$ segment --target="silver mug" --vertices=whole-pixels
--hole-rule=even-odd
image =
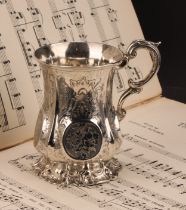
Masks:
[[[121,166],[118,160],[113,157],[121,145],[120,129],[119,122],[125,117],[125,111],[123,104],[126,98],[133,93],[140,92],[143,85],[149,81],[158,70],[160,66],[160,54],[157,47],[158,43],[154,43],[142,40],[136,40],[131,43],[125,53],[115,47],[105,44],[81,42],[59,43],[41,47],[35,51],[35,56],[39,63],[43,73],[44,83],[44,101],[37,120],[34,139],[34,145],[41,155],[41,156],[34,165],[35,170],[39,176],[45,178],[51,182],[58,183],[64,186],[71,184],[84,186],[102,183],[113,179],[117,176]],[[136,82],[131,79],[128,80],[129,88],[123,92],[119,100],[116,109],[113,105],[112,97],[113,81],[114,75],[116,70],[123,67],[132,59],[136,56],[136,50],[141,48],[149,50],[153,63],[152,68],[147,76],[140,81]]]

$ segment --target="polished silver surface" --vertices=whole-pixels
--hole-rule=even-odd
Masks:
[[[121,144],[119,121],[123,119],[125,112],[122,106],[126,97],[133,93],[140,91],[142,86],[151,79],[158,69],[160,64],[160,55],[155,43],[149,42],[142,40],[138,40],[133,42],[125,53],[121,52],[119,49],[105,44],[81,42],[59,43],[42,47],[35,51],[35,55],[39,62],[43,73],[44,83],[44,102],[39,114],[35,130],[34,145],[41,154],[41,158],[33,165],[38,175],[52,182],[60,183],[65,186],[70,184],[83,185],[92,185],[108,181],[114,179],[117,175],[121,165],[113,156],[119,148]],[[129,79],[129,89],[123,93],[118,103],[116,111],[112,103],[112,97],[113,79],[116,69],[120,68],[127,64],[130,59],[134,58],[138,48],[144,48],[150,51],[153,61],[153,65],[152,69],[145,79],[137,83]]]

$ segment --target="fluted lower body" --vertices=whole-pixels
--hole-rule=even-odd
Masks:
[[[53,182],[58,182],[64,185],[72,184],[73,183],[79,185],[89,185],[101,183],[113,179],[117,174],[121,166],[117,160],[113,158],[121,143],[119,135],[119,124],[116,113],[109,101],[108,98],[111,98],[110,92],[107,92],[108,80],[109,74],[103,81],[100,79],[92,80],[90,75],[79,77],[79,79],[73,80],[71,75],[59,76],[48,74],[46,69],[44,76],[45,82],[45,93],[44,102],[39,114],[35,131],[34,145],[38,151],[42,154],[41,158],[33,165],[39,175]]]

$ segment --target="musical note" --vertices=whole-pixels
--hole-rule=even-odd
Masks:
[[[78,40],[86,41],[87,35],[86,35],[84,30],[85,20],[83,13],[76,8],[76,4],[77,2],[72,0],[68,1],[68,0],[63,1],[64,4],[60,7],[56,2],[52,0],[48,0],[51,11],[53,16],[52,15],[52,20],[56,29],[58,30],[61,40],[61,41],[65,42],[71,40],[73,41]],[[78,37],[76,37],[76,30],[77,32]]]
[[[111,8],[107,8],[107,14],[110,21],[113,22],[118,21],[117,12],[117,11]]]
[[[141,71],[135,67],[132,67],[128,65],[127,64],[126,68],[125,68],[128,75],[128,78],[130,78],[134,81],[137,82],[143,79],[143,76]]]
[[[130,162],[123,163],[125,167],[127,167],[130,171],[135,173],[138,175],[142,176],[146,179],[151,180],[155,183],[161,183],[163,187],[169,187],[173,188],[181,194],[185,191],[186,191],[186,187],[182,181],[185,176],[185,175],[182,171],[176,170],[172,167],[170,165],[161,163],[157,160],[152,161],[144,157],[144,154],[142,154],[134,155],[131,150],[125,150],[124,152],[123,150],[123,155],[133,160],[138,161],[138,163],[134,164]],[[160,173],[164,172],[164,174],[160,175],[159,171]],[[177,181],[175,183],[174,179],[175,180]]]
[[[137,192],[142,193],[143,197],[145,195],[158,201],[170,206],[170,207],[176,207],[179,209],[185,210],[186,208],[184,205],[170,198],[163,196],[156,192],[151,191],[148,189],[141,186],[120,178],[119,180],[113,181],[107,184],[100,185],[96,186],[92,186],[89,188],[76,187],[64,188],[58,184],[57,188],[66,192],[70,193],[76,196],[80,199],[90,202],[102,208],[110,209],[114,210],[118,210],[128,206],[132,208],[139,207],[138,209],[156,209],[161,208],[157,206],[149,207],[149,202],[141,202],[137,198],[131,197],[133,195],[132,192],[136,194]],[[179,190],[180,195],[184,195],[186,191],[183,187],[183,184],[178,182],[173,182],[170,177],[160,176],[159,170],[162,171],[169,168],[164,167],[164,164],[156,160],[150,160],[144,156],[144,153],[135,153],[135,150],[131,148],[126,148],[122,153],[118,153],[121,155],[125,154],[126,155],[124,159],[127,160],[126,158],[130,158],[132,162],[123,162],[123,168],[127,169],[134,173],[138,174],[139,176],[143,176],[147,179],[151,180],[155,183],[165,185],[164,187],[170,187]],[[27,154],[9,161],[9,164],[13,165],[21,171],[25,173],[33,174],[33,170],[29,170],[31,162],[35,161],[38,157],[38,154]],[[32,195],[47,203],[54,205],[52,201],[47,200],[43,195],[36,192],[32,189],[22,185],[18,186],[25,192],[27,192]],[[181,176],[179,177],[181,180],[182,174],[175,170],[174,176]],[[7,181],[13,186],[16,184],[11,180]],[[128,192],[132,191],[130,197],[126,197],[126,193],[130,193]],[[144,167],[151,167],[154,171],[150,170]],[[167,164],[166,166],[170,168],[171,166]],[[154,172],[158,171],[159,175]],[[166,173],[168,174],[171,172],[167,171]]]
[[[24,107],[22,104],[21,98],[21,94],[18,90],[16,83],[16,79],[12,73],[11,61],[10,60],[7,56],[6,53],[6,48],[3,43],[1,39],[0,40],[0,49],[1,47],[0,54],[0,62],[4,73],[2,73],[0,79],[3,79],[2,83],[5,85],[9,99],[12,108],[13,109],[11,110],[16,112],[18,124],[12,125],[14,126],[9,127],[7,113],[6,115],[6,110],[4,105],[2,96],[0,94],[0,102],[1,106],[0,111],[0,131],[3,132],[10,130],[8,129],[13,129],[19,126],[21,126],[25,125],[26,121],[25,123],[24,108]],[[2,34],[0,37],[1,38]]]
[[[35,60],[33,55],[35,50],[31,43],[27,40],[25,39],[27,32],[28,26],[33,28],[33,30],[39,45],[41,46],[47,44],[48,44],[47,38],[46,40],[41,24],[42,24],[42,16],[39,10],[35,6],[33,1],[31,0],[26,1],[27,3],[27,10],[30,14],[32,19],[32,21],[26,21],[26,19],[24,15],[20,12],[15,11],[12,3],[11,0],[7,2],[7,9],[9,12],[12,22],[13,23],[19,39],[28,67],[28,68],[34,89],[34,91],[38,100],[38,103],[41,104],[43,97],[42,89],[40,83],[40,69],[37,62]],[[21,108],[21,106],[19,106],[19,111]]]
[[[123,41],[122,40],[119,29],[117,23],[118,19],[116,10],[112,8],[108,0],[103,0],[99,2],[102,2],[98,5],[96,1],[94,0],[88,0],[88,3],[90,7],[91,12],[91,16],[93,17],[99,34],[102,42],[105,43],[117,45],[118,47],[121,51],[125,51],[125,45]],[[126,81],[124,81],[119,73],[119,71],[116,71],[114,81],[116,85],[118,93],[119,92],[124,91],[126,88],[128,84],[125,84]],[[109,20],[108,25],[105,25],[105,23],[101,17],[102,17],[104,12],[105,12]],[[113,35],[112,37],[108,37],[108,35],[106,35],[111,33],[107,33],[107,30],[112,31]],[[128,79],[130,75],[131,76],[131,72],[129,76],[128,74]],[[110,29],[109,27],[110,24]]]
[[[96,9],[96,5],[94,1],[92,0],[88,0],[88,3],[91,11],[91,15],[94,19],[95,23],[97,27],[97,29],[99,33],[101,40],[102,41],[107,39],[106,33],[104,29],[104,25],[102,23],[101,18],[98,12],[100,11]]]
[[[124,50],[124,43],[122,42],[120,34],[119,29],[116,23],[118,21],[117,12],[115,9],[111,8],[110,3],[109,4],[108,0],[102,0],[102,4],[100,5],[96,5],[96,2],[90,0],[88,1],[91,11],[91,15],[94,19],[95,20],[98,31],[103,42],[113,43],[115,41],[120,49],[123,50]],[[102,25],[103,20],[99,17],[102,16],[103,11],[104,12],[105,12],[108,18],[111,28],[111,29],[113,32],[114,36],[109,38],[109,37],[106,36],[105,29],[107,28],[108,30],[108,24],[106,27],[104,23]]]
[[[183,129],[186,129],[186,123],[184,122],[182,122],[177,125],[177,126]]]
[[[64,2],[65,3],[66,3],[71,6],[72,5],[73,6],[75,2],[76,4],[77,0],[63,0]]]
[[[22,200],[21,197],[18,197],[10,194],[10,195],[4,192],[0,191],[0,201],[2,201],[6,203],[7,203],[13,207],[14,206],[18,207],[19,209],[26,210],[38,210],[38,209],[29,205],[28,205],[21,201]]]
[[[0,93],[0,132],[4,132],[8,130],[9,130],[9,128],[7,116],[5,110],[5,109],[1,95]]]
[[[28,186],[18,182],[0,173],[0,185],[4,183],[5,183],[9,186],[11,186],[11,189],[15,189],[17,193],[18,192],[20,193],[18,194],[23,196],[14,196],[11,192],[11,194],[7,194],[8,192],[6,193],[1,190],[0,191],[0,202],[3,198],[4,201],[9,203],[19,208],[20,209],[37,210],[41,209],[41,208],[40,204],[44,204],[42,205],[47,209],[55,209],[74,210],[69,207],[41,193],[29,187]],[[29,204],[31,204],[31,201],[34,201],[34,206],[31,206],[25,203],[24,202],[24,198],[26,197],[30,198],[29,201],[30,201]],[[39,208],[33,207],[38,204],[37,203],[39,204],[38,207]],[[8,189],[7,186],[6,189]],[[35,198],[34,200],[32,199]]]
[[[67,13],[67,14],[72,25],[76,25],[74,26],[76,27],[79,34],[79,38],[83,41],[86,41],[87,36],[84,31],[83,27],[85,23],[84,17],[83,16],[81,12],[82,11],[78,11],[75,9],[71,9],[71,11]]]
[[[118,92],[124,91],[126,88],[122,77],[119,72],[119,70],[116,70],[115,76],[114,79],[115,84],[117,88]]]
[[[156,192],[154,192],[142,186],[136,184],[125,179],[119,179],[117,182],[124,187],[130,188],[130,189],[134,190],[135,193],[136,191],[145,194],[143,195],[151,196],[149,197],[157,199],[157,201],[162,202],[166,204],[170,205],[170,207],[178,207],[179,209],[186,210],[186,206],[181,203],[178,202],[168,197],[166,197]]]
[[[85,22],[84,18],[81,12],[79,11],[72,11],[68,13],[70,14],[68,15],[72,16],[71,23],[75,25],[75,26],[79,26],[84,24]],[[73,22],[72,20],[73,18]]]
[[[131,198],[127,197],[124,193],[126,192],[124,190],[122,191],[115,188],[113,188],[112,183],[110,185],[104,186],[99,189],[99,192],[107,196],[107,199],[102,200],[98,200],[99,204],[99,207],[111,208],[115,208],[114,207],[115,204],[123,208],[124,207],[130,206],[131,207],[138,207],[138,209],[152,209],[145,202],[141,202],[138,200]],[[107,188],[108,186],[112,188]]]
[[[149,143],[143,142],[136,136],[132,136],[128,134],[122,134],[122,137],[126,139],[124,140],[130,141],[128,142],[133,142],[133,143],[145,148],[147,148],[152,151],[154,151],[160,154],[173,159],[181,162],[186,163],[186,159],[185,158],[181,156],[165,150],[155,146],[153,146],[150,144]]]
[[[1,4],[6,4],[7,2],[7,0],[1,0],[0,3]]]
[[[49,2],[50,8],[52,12],[53,15],[52,18],[55,28],[58,30],[60,37],[61,41],[63,42],[67,42],[69,40],[67,34],[67,30],[68,30],[66,25],[62,22],[64,22],[63,19],[64,21],[64,16],[63,14],[63,18],[61,13],[58,9],[55,3],[56,2],[52,0],[48,0]]]
[[[13,24],[14,27],[18,30],[23,30],[26,23],[26,21],[23,14],[20,12],[15,11],[13,8],[10,8],[9,13],[11,17]],[[7,4],[7,7],[10,3],[9,1]]]

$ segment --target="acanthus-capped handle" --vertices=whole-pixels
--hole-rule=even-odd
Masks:
[[[129,84],[129,88],[126,90],[124,92],[121,96],[118,102],[117,109],[117,114],[120,121],[125,117],[126,112],[124,108],[123,109],[123,104],[126,98],[130,95],[134,93],[139,93],[141,90],[142,86],[146,84],[154,75],[159,69],[160,67],[161,60],[161,56],[159,51],[158,48],[157,48],[160,43],[161,42],[155,43],[143,40],[136,40],[132,42],[128,48],[124,56],[124,61],[132,59],[136,57],[137,53],[136,51],[139,49],[144,49],[148,50],[151,56],[153,64],[151,69],[148,75],[145,76],[145,78],[137,82],[132,80],[133,79],[129,79],[128,84]]]

